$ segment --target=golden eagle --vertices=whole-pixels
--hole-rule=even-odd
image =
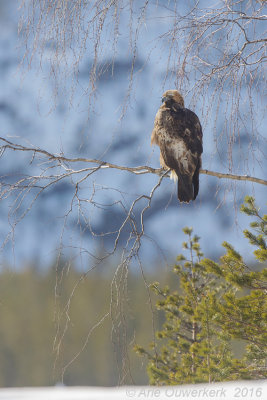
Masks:
[[[199,171],[201,167],[201,154],[203,150],[202,143],[202,128],[199,119],[195,113],[184,107],[184,100],[180,93],[176,90],[167,90],[162,97],[162,104],[157,113],[155,118],[154,127],[151,137],[151,144],[157,144],[160,148],[160,164],[165,169],[171,169],[171,178],[178,181],[178,201],[187,203],[191,200],[195,200],[199,190]]]

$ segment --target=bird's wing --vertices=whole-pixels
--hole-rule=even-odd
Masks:
[[[202,147],[202,129],[198,117],[190,110],[182,108],[176,109],[172,108],[165,110],[162,114],[162,126],[164,130],[164,134],[161,135],[160,147],[163,159],[168,167],[175,170],[178,176],[182,174],[192,175],[197,167],[200,163],[200,157],[203,150]]]
[[[192,153],[196,153],[199,155],[203,152],[202,141],[202,128],[199,119],[196,114],[192,111],[188,109],[184,108],[172,108],[170,111],[172,117],[174,130],[173,130],[177,137],[183,138],[184,141],[188,149],[190,149]]]

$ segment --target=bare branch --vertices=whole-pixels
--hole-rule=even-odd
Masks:
[[[267,185],[267,181],[263,179],[258,178],[249,176],[247,175],[238,175],[222,173],[211,171],[205,169],[201,169],[200,172],[201,174],[212,175],[210,176],[215,176],[218,178],[223,178],[236,180],[249,181],[254,182],[260,184]]]
[[[129,172],[138,175],[150,173],[165,177],[170,177],[163,168],[154,168],[146,165],[142,166],[130,167],[118,165],[97,159],[83,158],[70,158],[60,155],[53,154],[43,149],[27,147],[13,143],[0,136],[0,140],[5,143],[0,148],[1,155],[7,149],[18,151],[33,152],[32,159],[38,154],[44,155],[50,161],[58,161],[59,165],[66,171],[62,175],[58,175],[38,177],[39,179],[47,179],[51,178],[52,180],[45,188],[67,176],[84,172],[89,172],[78,184],[84,180],[90,175],[100,169],[111,168]],[[267,186],[267,182],[266,180],[246,175],[238,175],[218,172],[205,169],[201,169],[199,173],[222,178],[236,180],[249,181]],[[74,170],[70,168],[66,168],[62,163],[75,163],[80,162],[90,164],[97,164],[97,167],[90,167]],[[21,180],[17,183],[21,188],[21,184],[25,181]],[[37,177],[32,177],[36,179]]]

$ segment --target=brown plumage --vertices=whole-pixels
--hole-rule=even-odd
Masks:
[[[167,169],[171,169],[171,178],[178,181],[178,197],[179,201],[188,203],[191,200],[195,200],[199,190],[199,170],[201,167],[201,154],[203,150],[202,145],[202,130],[200,122],[196,114],[190,110],[184,107],[184,101],[182,95],[176,90],[168,90],[163,94],[162,101],[163,103],[157,112],[151,137],[151,144],[157,144],[160,148],[160,163],[163,168]]]

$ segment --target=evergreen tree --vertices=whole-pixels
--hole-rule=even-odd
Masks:
[[[266,266],[267,254],[267,247],[266,243],[267,233],[267,215],[261,216],[257,208],[253,197],[245,196],[245,203],[241,207],[241,211],[248,215],[257,218],[250,225],[254,232],[248,230],[244,230],[244,236],[249,240],[250,244],[256,247],[253,253],[255,258],[259,263],[252,268],[245,262],[243,258],[228,242],[222,243],[226,250],[226,254],[221,259],[220,265],[205,259],[202,262],[205,267],[226,282],[232,284],[232,290],[225,294],[222,302],[218,304],[216,323],[221,330],[230,334],[232,339],[239,339],[246,345],[245,352],[243,359],[246,365],[247,376],[251,379],[259,379],[267,377],[267,269],[263,267]]]
[[[157,332],[158,344],[153,344],[153,354],[138,345],[134,349],[140,354],[148,357],[148,372],[151,384],[174,384],[219,381],[241,379],[267,378],[266,362],[267,356],[267,301],[266,294],[267,284],[266,280],[267,276],[266,269],[252,270],[244,261],[238,252],[227,242],[222,243],[226,251],[219,264],[209,259],[203,259],[199,243],[199,237],[192,235],[192,229],[185,227],[184,232],[189,239],[183,244],[187,256],[180,255],[176,258],[178,262],[174,267],[174,272],[178,277],[178,291],[172,293],[168,287],[161,289],[158,283],[153,283],[152,288],[161,299],[157,303],[157,308],[164,312],[166,320],[161,331]],[[254,252],[256,259],[261,262],[266,261],[266,226],[267,216],[261,217],[255,205],[254,199],[250,197],[245,197],[245,204],[241,206],[241,211],[257,218],[250,224],[255,233],[245,230],[244,234],[257,249]],[[244,355],[238,358],[234,354],[232,341],[237,339],[246,344]]]

